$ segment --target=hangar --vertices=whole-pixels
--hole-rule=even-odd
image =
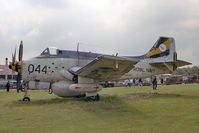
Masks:
[[[5,88],[5,85],[9,79],[10,83],[11,81],[12,88],[15,88],[16,86],[17,73],[12,71],[13,70],[7,69],[9,68],[5,66],[7,65],[0,65],[0,89]]]
[[[15,72],[11,72],[13,71],[9,69],[5,66],[7,65],[0,65],[0,80],[16,80],[17,78],[17,73]]]

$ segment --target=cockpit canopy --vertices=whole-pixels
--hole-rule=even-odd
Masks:
[[[50,55],[54,56],[58,55],[58,49],[55,47],[49,47],[45,49],[40,55],[45,55],[46,57],[46,55],[50,56]]]

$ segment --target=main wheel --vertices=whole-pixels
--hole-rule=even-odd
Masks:
[[[96,96],[92,96],[86,97],[86,100],[89,101],[99,101],[100,99],[100,97],[98,93]]]
[[[95,97],[95,101],[99,101],[100,99],[100,97],[98,93]]]
[[[24,96],[23,101],[28,102],[30,101],[30,98],[29,97],[25,97]]]

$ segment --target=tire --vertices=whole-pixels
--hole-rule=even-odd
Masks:
[[[23,100],[25,102],[29,102],[30,100],[30,98],[28,97],[24,97]]]
[[[98,93],[96,96],[92,96],[86,97],[86,100],[89,101],[99,101],[100,99],[100,97]]]
[[[98,93],[95,97],[95,101],[99,101],[100,99],[100,97]]]

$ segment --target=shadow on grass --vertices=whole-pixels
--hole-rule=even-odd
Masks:
[[[61,98],[54,98],[42,99],[38,99],[34,100],[36,99],[31,99],[31,101],[29,102],[25,102],[21,100],[17,101],[15,101],[11,104],[17,105],[15,106],[26,105],[46,105],[55,104],[68,103],[80,101],[84,100],[80,98],[79,99],[75,98],[63,98],[59,97]]]
[[[51,108],[58,109],[56,108],[61,109],[79,112],[80,111],[86,112],[94,114],[97,113],[113,113],[118,115],[123,114],[135,115],[134,114],[141,116],[145,115],[134,106],[133,102],[136,102],[140,100],[152,99],[159,98],[187,98],[191,99],[195,98],[199,99],[199,97],[195,96],[189,96],[177,94],[147,93],[130,93],[132,94],[117,95],[113,95],[105,94],[101,96],[101,100],[97,102],[87,101],[86,102],[84,98],[59,98],[45,99],[33,100],[29,102],[17,101],[12,102],[9,106],[16,107],[36,107],[34,108],[41,107]]]
[[[119,113],[136,114],[141,115],[142,113],[136,109],[136,108],[129,104],[126,100],[119,96],[111,95],[102,95],[100,101],[96,102],[91,101],[87,101],[83,98],[57,98],[47,99],[33,100],[29,102],[18,101],[14,101],[8,106],[17,107],[39,107],[44,106],[47,108],[54,108],[65,109],[73,111],[81,111],[95,114],[96,113],[115,113],[118,115]]]
[[[75,98],[71,97],[63,98],[57,98],[45,99],[31,100],[30,102],[26,102],[20,101],[22,100],[12,102],[12,105],[20,106],[21,105],[43,105],[56,104],[60,104],[64,103],[65,104],[78,103],[91,104],[95,105],[102,104],[111,106],[115,104],[121,104],[127,100],[132,100],[130,99],[136,100],[140,100],[156,98],[184,98],[199,99],[199,96],[190,96],[178,94],[164,93],[159,93],[156,92],[152,93],[132,93],[120,95],[110,95],[106,94],[102,95],[100,101],[94,102],[96,101],[87,101],[83,98]]]

